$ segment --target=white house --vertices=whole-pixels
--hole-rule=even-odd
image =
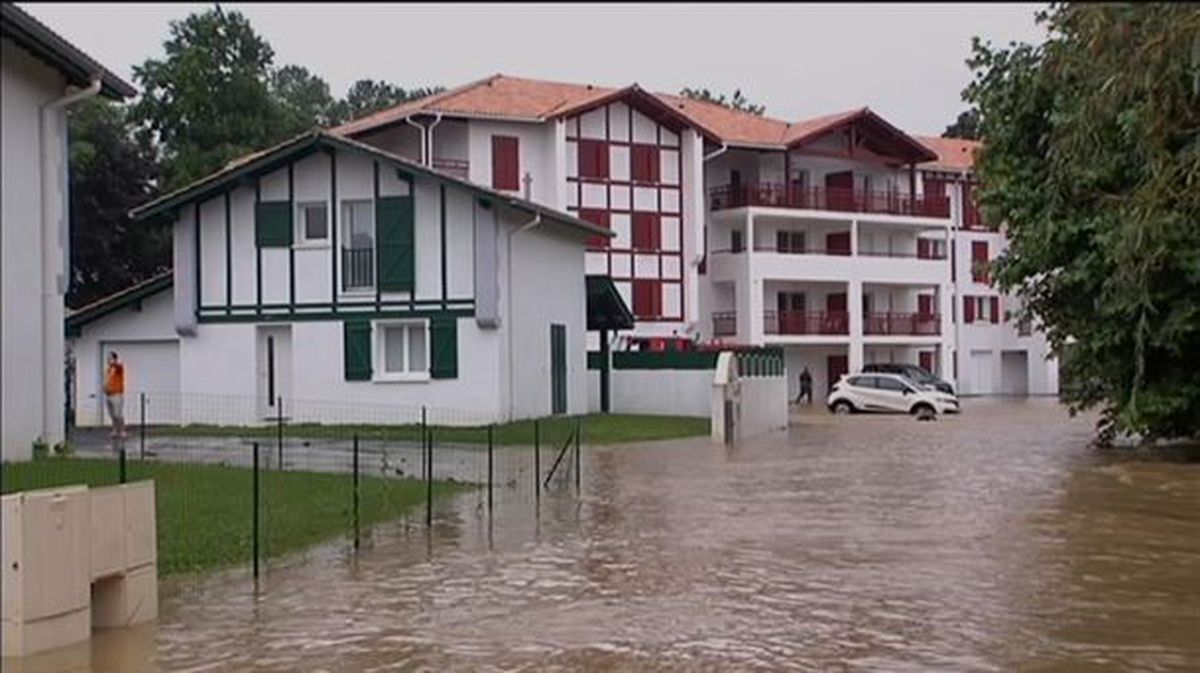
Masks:
[[[671,95],[648,93],[635,84],[621,89],[497,76],[385,110],[333,130],[496,189],[510,191],[610,229],[615,237],[590,241],[587,272],[610,276],[638,320],[632,337],[655,347],[674,337],[785,347],[790,372],[809,366],[819,392],[841,373],[878,360],[920,363],[952,381],[965,393],[1057,394],[1057,369],[1040,334],[1007,318],[1012,305],[972,269],[971,261],[992,260],[1004,247],[1003,231],[982,224],[971,196],[974,143],[911,136],[865,108],[793,123]]]
[[[51,444],[62,440],[64,429],[64,360],[63,337],[64,298],[68,280],[67,107],[80,100],[97,94],[118,100],[134,95],[134,89],[12,3],[0,3],[0,212],[0,284],[3,310],[0,340],[0,455],[5,460],[28,459],[33,442],[39,438]]]
[[[81,423],[100,421],[98,396],[105,353],[116,349],[128,363],[128,403],[135,406],[139,391],[150,393],[158,409],[152,420],[218,423],[265,419],[282,412],[292,420],[328,422],[408,422],[422,406],[439,413],[438,422],[479,423],[586,410],[584,242],[609,232],[572,216],[438,172],[379,148],[317,130],[232,163],[222,171],[134,210],[135,220],[171,219],[174,229],[174,279],[157,279],[73,314],[68,322],[77,358]]]

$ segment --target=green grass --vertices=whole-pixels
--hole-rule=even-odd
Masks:
[[[156,480],[159,576],[205,571],[252,562],[252,470],[219,465],[143,462],[130,460],[127,465],[128,481]],[[352,479],[350,474],[265,471],[260,471],[260,552],[264,558],[295,552],[328,539],[353,533]],[[29,462],[4,464],[0,490],[5,493],[72,484],[111,485],[118,482],[117,461],[108,459],[53,458]],[[420,480],[360,476],[360,523],[364,531],[369,525],[395,518],[424,504],[427,490]],[[434,498],[445,497],[468,487],[435,481]]]
[[[709,435],[709,419],[702,417],[664,416],[625,414],[593,414],[580,417],[551,417],[538,420],[542,446],[560,443],[569,436],[577,421],[582,421],[583,442],[590,445],[606,445]],[[420,441],[420,425],[377,425],[289,424],[284,429],[287,438],[336,438],[345,439],[357,434],[362,440]],[[161,436],[207,436],[274,437],[277,430],[274,426],[234,426],[189,425],[152,428],[151,434]],[[497,445],[533,445],[533,420],[522,420],[494,426],[494,440]],[[486,442],[486,426],[432,426],[436,442],[481,444]]]

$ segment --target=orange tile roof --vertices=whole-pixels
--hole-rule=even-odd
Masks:
[[[939,159],[921,165],[922,168],[962,171],[972,170],[974,163],[975,152],[983,145],[979,141],[931,136],[913,136],[937,155]]]
[[[545,121],[563,112],[581,109],[627,90],[639,90],[636,84],[625,88],[619,88],[529,79],[497,74],[462,86],[374,113],[332,129],[337,135],[353,135],[421,113]],[[791,122],[730,109],[721,105],[670,94],[649,94],[705,132],[729,144],[780,148],[815,137],[825,130],[856,116],[870,113],[865,107],[795,122]],[[938,155],[939,159],[924,166],[962,170],[971,168],[969,151],[956,144],[971,141],[949,141],[938,138],[919,138],[919,143]]]

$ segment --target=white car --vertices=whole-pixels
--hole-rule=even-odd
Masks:
[[[882,373],[864,373],[852,375],[843,375],[835,385],[827,399],[828,408],[834,413],[845,414],[856,412],[894,412],[918,414],[924,411],[942,414],[959,412],[959,403],[955,396],[916,383],[901,375]]]

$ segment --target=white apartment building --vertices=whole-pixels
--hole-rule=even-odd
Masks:
[[[637,319],[633,338],[675,338],[784,347],[793,390],[799,370],[808,366],[819,394],[840,374],[873,362],[914,362],[952,381],[963,394],[1057,394],[1057,368],[1038,332],[1008,319],[1012,301],[990,286],[978,262],[992,260],[1005,249],[1003,232],[982,223],[972,197],[972,162],[977,143],[909,135],[866,108],[793,123],[679,97],[647,92],[635,84],[621,89],[496,76],[380,112],[333,130],[493,189],[517,194],[613,231],[612,239],[590,239],[586,271],[610,276]]]
[[[0,2],[0,229],[0,289],[3,312],[0,330],[0,459],[21,460],[31,456],[33,442],[39,439],[51,445],[64,439],[64,354],[63,335],[64,299],[69,283],[69,240],[67,108],[76,102],[98,94],[118,101],[134,94],[133,88],[15,5]]]

